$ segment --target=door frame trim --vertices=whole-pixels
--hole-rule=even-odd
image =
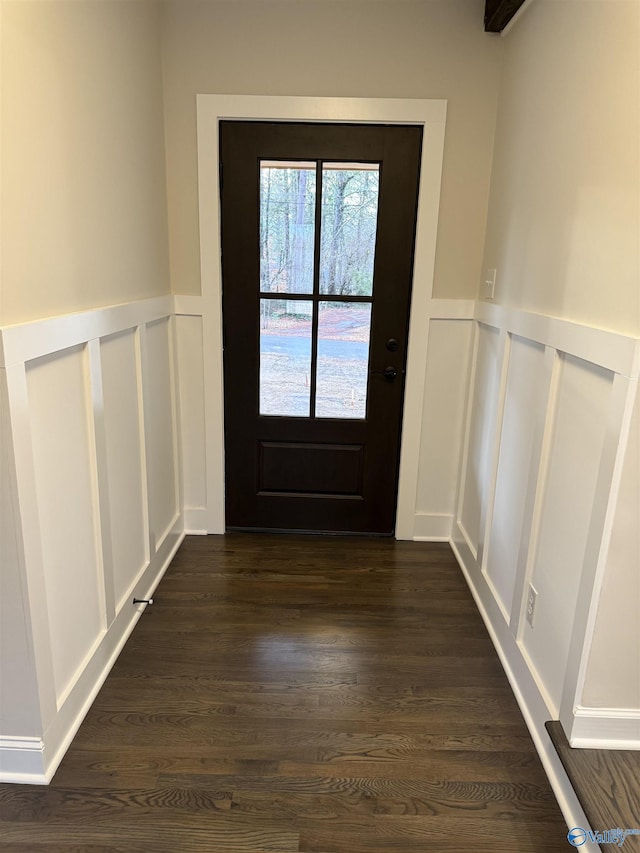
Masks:
[[[410,315],[395,533],[396,539],[413,539],[414,531],[426,369],[430,306],[432,296],[447,104],[446,100],[343,98],[197,94],[197,147],[203,342],[204,401],[207,502],[206,523],[208,533],[223,533],[225,529],[225,488],[224,405],[222,339],[222,292],[218,131],[221,120],[337,122],[420,125],[424,128]]]

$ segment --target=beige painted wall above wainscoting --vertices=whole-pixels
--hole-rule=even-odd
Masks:
[[[1,105],[1,247],[0,325],[6,325],[169,293],[163,110],[158,5],[150,2],[14,2],[2,0],[0,33],[2,94]]]
[[[635,0],[534,0],[504,40],[504,60],[495,141],[484,263],[483,268],[497,269],[495,302],[634,336],[640,335],[640,58],[640,4]]]
[[[501,38],[482,32],[484,0],[342,0],[338,3],[322,0],[229,0],[170,0],[163,5],[163,60],[172,287],[175,293],[200,294],[196,141],[196,94],[225,94],[438,99],[448,100],[448,109],[434,285],[434,296],[445,298],[474,298],[480,276],[502,48]]]

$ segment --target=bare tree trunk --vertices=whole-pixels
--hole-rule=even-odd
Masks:
[[[260,252],[262,260],[261,269],[261,289],[268,292],[270,281],[270,270],[269,247],[268,243],[270,214],[271,192],[271,170],[267,170],[267,178],[263,204],[261,205],[260,228]]]
[[[308,290],[305,286],[305,256],[304,233],[304,219],[307,179],[307,169],[297,170],[298,182],[293,237],[290,291],[299,293]]]
[[[286,203],[283,207],[284,215],[284,221],[283,225],[284,231],[284,245],[282,261],[280,265],[283,270],[286,286],[286,290],[291,290],[293,277],[293,263],[291,255],[291,173],[288,169],[284,172],[286,191],[284,195]]]
[[[350,178],[346,172],[336,172],[335,187],[336,192],[333,201],[334,212],[332,234],[329,255],[329,263],[327,280],[329,293],[336,294],[340,293],[341,285],[339,278],[339,261],[341,236],[344,212],[343,210],[345,190]]]

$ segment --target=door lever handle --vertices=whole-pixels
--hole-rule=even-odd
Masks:
[[[385,381],[392,382],[397,378],[398,372],[396,368],[392,366],[388,366],[380,371],[370,371],[370,375],[375,375],[384,377]]]

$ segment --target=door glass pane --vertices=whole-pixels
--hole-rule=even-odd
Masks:
[[[371,304],[336,302],[319,303],[316,404],[316,416],[336,418],[365,418],[366,412]]]
[[[260,299],[260,415],[310,416],[311,336],[312,318],[312,301],[303,300]]]
[[[320,276],[320,290],[321,294],[371,296],[372,292],[379,189],[379,164],[324,164],[322,172],[322,202]]]
[[[260,288],[261,292],[313,293],[314,240],[315,230],[316,163],[290,163],[275,161],[261,161],[260,168]]]

